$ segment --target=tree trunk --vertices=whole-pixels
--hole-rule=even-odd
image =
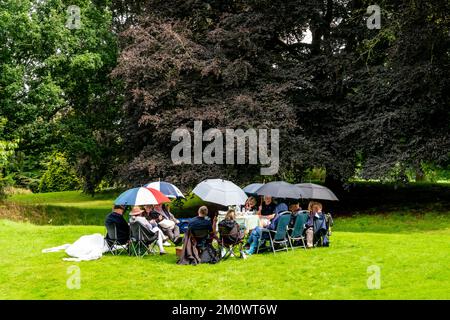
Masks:
[[[415,168],[415,181],[417,182],[421,182],[425,181],[425,174],[420,165]]]

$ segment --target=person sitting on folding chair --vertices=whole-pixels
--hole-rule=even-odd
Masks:
[[[160,229],[163,231],[164,235],[170,239],[175,245],[179,245],[182,241],[182,239],[180,236],[180,230],[177,224],[181,221],[177,220],[171,212],[166,204],[160,205],[154,205],[154,211],[158,212],[159,215],[156,220]],[[148,206],[146,206],[145,209],[149,214]]]
[[[292,215],[291,220],[289,226],[291,228],[294,226],[296,217],[298,213],[299,213],[303,210],[302,209],[298,200],[294,200],[296,201],[292,201],[289,206],[289,211],[291,211]]]
[[[222,248],[221,255],[222,259],[228,257],[228,255],[233,255],[233,248],[238,245],[241,258],[246,258],[246,256],[242,249],[242,241],[245,235],[241,229],[239,224],[235,221],[235,210],[229,209],[224,219],[218,224],[220,237],[219,242]]]
[[[208,208],[205,206],[201,206],[198,211],[198,215],[190,220],[183,242],[182,250],[178,264],[195,264],[208,262],[213,263],[217,262],[216,254],[211,244],[213,239],[217,237],[215,236],[216,224],[216,217],[214,218],[212,223],[208,217]]]
[[[161,210],[162,210],[160,205],[147,205],[145,206],[144,207],[144,217],[153,225],[156,223],[159,229],[162,231],[164,240],[163,245],[166,246],[170,246],[170,244],[167,240],[171,239],[166,231],[167,231],[164,227],[164,226],[168,226],[163,223],[162,226],[160,222],[164,219],[161,214]],[[173,226],[176,224],[174,222],[166,220]]]
[[[201,206],[198,210],[198,215],[190,220],[188,227],[188,230],[199,230],[208,229],[211,233],[215,233],[216,221],[217,218],[215,216],[212,222],[211,221],[207,216],[208,216],[208,208],[205,206]]]
[[[328,229],[327,226],[325,216],[322,211],[323,208],[321,203],[317,202],[310,202],[309,206],[310,210],[309,216],[307,221],[305,225],[306,245],[307,248],[312,248],[317,243],[325,241],[325,245],[329,244],[328,243],[328,238],[326,237]]]
[[[250,235],[248,240],[248,244],[250,244],[250,248],[244,252],[248,255],[251,255],[255,253],[258,247],[259,239],[263,236],[262,232],[263,228],[258,226],[254,229]],[[276,230],[280,216],[280,213],[287,211],[289,209],[285,203],[281,203],[276,206],[275,211],[275,217],[271,220],[269,225],[265,229],[270,230]],[[268,234],[264,232],[264,238],[262,238],[263,242],[261,247],[265,247],[266,240],[268,240],[267,236]]]
[[[167,254],[163,246],[164,240],[162,231],[159,228],[156,222],[152,223],[144,217],[144,214],[145,210],[142,210],[140,207],[136,206],[131,210],[130,215],[130,223],[140,222],[138,223],[142,224],[142,226],[146,228],[150,231],[154,233],[158,232],[158,237],[157,244],[159,248],[160,252],[160,256],[161,255]]]
[[[128,243],[130,235],[130,229],[128,224],[124,218],[123,214],[125,210],[125,206],[121,205],[114,205],[112,212],[108,214],[105,220],[105,225],[108,230],[115,230],[115,235],[107,233],[105,239],[109,245],[116,244],[120,245],[124,245]]]
[[[314,246],[321,246],[328,247],[330,242],[329,237],[331,234],[331,226],[333,225],[333,221],[330,213],[325,214],[322,210],[322,205],[319,203],[317,203],[314,210],[312,210],[316,213],[316,217],[314,220]]]

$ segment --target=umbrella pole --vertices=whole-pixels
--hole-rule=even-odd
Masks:
[[[263,200],[263,196],[261,196],[260,199],[260,204],[261,208],[262,208]],[[262,213],[262,212],[261,211],[261,213]],[[262,209],[261,209],[261,210],[262,210]]]
[[[260,205],[262,208],[263,200],[263,196],[261,196],[260,199]],[[263,182],[264,185],[266,180],[266,179],[264,177]]]

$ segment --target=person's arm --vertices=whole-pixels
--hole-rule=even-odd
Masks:
[[[174,224],[178,224],[181,222],[176,218],[175,217],[170,211],[169,213],[170,219],[176,223]]]
[[[214,216],[213,220],[212,221],[212,231],[215,235],[216,232],[217,218],[217,216]]]

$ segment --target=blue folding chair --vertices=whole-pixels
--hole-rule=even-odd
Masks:
[[[280,217],[278,218],[278,222],[275,230],[264,228],[261,229],[261,235],[258,240],[257,254],[259,252],[261,241],[265,241],[268,237],[272,251],[275,255],[275,252],[284,250],[288,251],[289,240],[287,233],[289,224],[291,217],[291,211],[285,211],[280,213]],[[275,245],[282,246],[278,249],[275,249]]]

